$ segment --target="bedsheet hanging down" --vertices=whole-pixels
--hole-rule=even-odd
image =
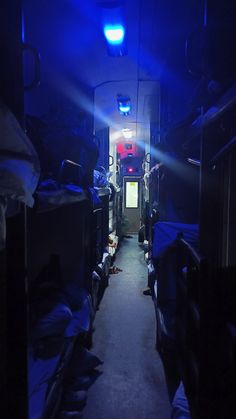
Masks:
[[[40,166],[37,154],[33,146],[14,116],[8,108],[0,101],[0,186],[0,250],[5,247],[6,233],[6,215],[8,200],[11,200],[24,203],[28,206],[32,207],[34,203],[33,194],[37,186],[40,174]]]
[[[40,166],[37,154],[33,146],[11,111],[0,101],[0,130],[1,134],[0,139],[0,195],[22,202],[31,207],[33,206],[34,200],[32,195],[37,187],[40,173]]]
[[[10,155],[8,156],[0,156],[0,194],[6,197],[23,203],[30,207],[33,207],[34,201],[33,194],[36,188],[38,181],[38,177],[36,173],[34,173],[31,162],[18,158],[14,158]]]

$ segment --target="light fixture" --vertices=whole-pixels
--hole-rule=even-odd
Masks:
[[[117,97],[118,104],[118,108],[121,115],[128,116],[130,114],[131,110],[131,103],[130,98],[125,96],[119,95]]]
[[[131,139],[133,134],[131,129],[127,128],[123,128],[125,129],[122,129],[122,131],[124,138],[129,139]]]
[[[123,106],[125,105],[120,105],[119,108],[120,112],[124,114],[128,114],[129,113],[131,108],[130,105],[127,105]]]
[[[107,1],[103,1],[96,4],[99,6],[101,13],[101,21],[103,32],[106,42],[107,47],[107,51],[110,56],[119,57],[123,56],[127,54],[126,43],[126,32],[124,12],[124,6],[123,2],[117,1],[113,2]]]
[[[106,39],[109,44],[114,45],[119,45],[123,43],[125,34],[125,28],[120,24],[117,24],[113,25],[105,25],[104,30],[104,34]]]

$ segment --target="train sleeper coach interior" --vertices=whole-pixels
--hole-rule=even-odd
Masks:
[[[232,0],[121,0],[60,0],[3,0],[0,13],[0,344],[0,416],[4,419],[234,419],[236,409],[236,292],[235,277],[236,255],[236,62],[236,3]]]

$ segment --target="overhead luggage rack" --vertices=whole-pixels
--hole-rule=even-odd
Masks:
[[[193,121],[189,128],[186,136],[186,140],[183,144],[183,148],[186,148],[188,144],[201,135],[202,130],[209,127],[210,125],[214,123],[222,117],[225,113],[230,111],[232,107],[236,104],[236,82],[225,93],[221,98],[204,113],[197,118]]]

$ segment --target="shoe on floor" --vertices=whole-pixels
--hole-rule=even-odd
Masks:
[[[153,295],[152,294],[151,290],[148,286],[147,288],[143,290],[143,294],[149,296]]]
[[[109,273],[112,274],[116,274],[123,271],[122,270],[122,269],[119,268],[115,266],[113,266],[109,268]]]

